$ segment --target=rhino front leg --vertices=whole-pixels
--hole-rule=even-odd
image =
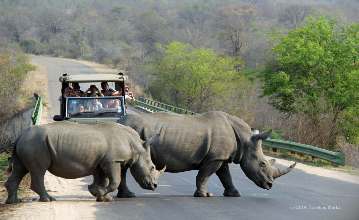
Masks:
[[[118,187],[121,181],[121,164],[119,163],[114,162],[110,161],[112,162],[107,163],[103,166],[102,166],[105,176],[109,179],[109,183],[106,187],[100,186],[98,188],[99,193],[97,199],[97,201],[110,201],[106,198],[108,198],[107,194],[116,190]]]
[[[118,188],[117,198],[128,198],[135,197],[135,193],[132,192],[128,189],[126,180],[126,176],[128,168],[129,167],[123,167],[121,173],[121,182]]]
[[[225,190],[223,194],[224,196],[233,197],[240,197],[240,195],[238,191],[233,184],[230,172],[228,163],[223,163],[223,164],[220,168],[216,173],[220,180]]]
[[[31,189],[39,195],[40,197],[39,201],[44,202],[55,201],[55,198],[51,197],[47,192],[45,188],[44,181],[44,177],[46,170],[42,171],[42,170],[38,171],[30,171],[31,179]]]
[[[104,201],[111,201],[112,199],[112,197],[108,194],[104,196],[100,194],[101,188],[103,192],[104,190],[108,184],[108,179],[101,168],[97,168],[93,175],[93,183],[90,185],[88,187],[89,192],[99,200]]]
[[[194,194],[195,197],[210,197],[214,194],[207,192],[207,183],[210,176],[218,170],[221,166],[223,162],[221,161],[212,161],[202,165],[196,177],[196,186],[197,188]]]

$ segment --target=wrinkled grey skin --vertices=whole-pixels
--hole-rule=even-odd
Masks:
[[[143,113],[134,115],[130,114],[124,119],[120,123],[131,127],[139,133],[142,139],[146,140],[154,134],[161,133],[151,144],[151,158],[157,168],[167,167],[166,172],[180,172],[192,170],[199,170],[196,179],[196,190],[193,196],[200,197],[207,197],[213,195],[207,191],[206,185],[210,176],[215,173],[219,178],[225,189],[223,195],[236,197],[241,196],[233,184],[228,164],[232,162],[240,165],[247,177],[253,181],[257,186],[269,190],[272,186],[274,179],[292,170],[295,164],[284,170],[280,170],[273,166],[274,160],[267,161],[264,157],[262,150],[261,142],[269,136],[269,132],[256,135],[252,135],[250,127],[241,119],[223,112],[214,111],[198,115],[193,116],[168,113]],[[118,197],[128,197],[135,196],[128,189],[123,179],[119,188]]]
[[[132,174],[141,187],[153,190],[157,187],[157,182],[160,172],[155,169],[150,157],[150,151],[148,144],[144,144],[137,133],[133,129],[119,124],[114,123],[92,124],[79,124],[71,122],[56,122],[49,124],[30,128],[21,135],[16,144],[12,159],[12,172],[5,185],[8,192],[8,197],[5,203],[16,203],[20,201],[17,196],[17,192],[19,184],[26,173],[30,172],[31,178],[31,189],[40,196],[40,201],[52,201],[55,199],[46,192],[44,184],[44,175],[47,170],[57,176],[70,179],[82,177],[90,175],[94,175],[94,183],[89,186],[89,190],[97,199],[97,201],[108,201],[112,198],[107,194],[115,190],[121,182],[121,177],[129,167]]]

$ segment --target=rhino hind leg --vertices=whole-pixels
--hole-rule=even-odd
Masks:
[[[220,180],[222,184],[225,189],[223,195],[229,197],[240,197],[240,195],[238,191],[235,187],[232,181],[232,179],[229,168],[228,163],[223,163],[223,164],[220,168],[216,173]]]
[[[15,157],[13,160],[12,171],[10,176],[6,182],[5,185],[6,189],[8,193],[8,197],[6,201],[6,204],[9,204],[18,203],[22,201],[19,199],[18,199],[17,193],[19,186],[20,183],[23,178],[28,172],[28,171],[22,163]]]
[[[126,178],[128,167],[124,167],[121,172],[121,182],[118,188],[117,198],[130,198],[135,197],[135,193],[131,192],[128,188],[127,185]]]
[[[38,170],[36,171],[30,171],[31,179],[31,189],[35,192],[40,196],[39,201],[44,202],[46,202],[55,201],[55,198],[54,198],[48,194],[45,188],[44,181],[44,177],[46,170]]]
[[[201,166],[198,173],[196,177],[196,186],[197,188],[194,194],[194,197],[209,197],[213,196],[213,194],[208,192],[207,191],[207,184],[209,177],[213,174],[217,172],[217,171],[221,166],[223,162],[221,161],[213,161],[206,163]]]

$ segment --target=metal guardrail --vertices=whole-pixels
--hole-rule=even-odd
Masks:
[[[169,111],[163,108],[152,105],[145,102],[141,101],[141,99],[134,99],[130,101],[132,102],[131,103],[137,108],[143,110],[143,111],[152,113],[155,112],[167,112]]]
[[[331,151],[321,148],[309,145],[288,141],[276,139],[268,139],[264,141],[263,140],[263,145],[270,148],[275,149],[280,149],[287,150],[293,152],[304,154],[312,156],[312,159],[316,158],[320,158],[320,159],[332,162],[334,164],[341,165],[345,165],[345,158],[343,153],[341,152],[335,152]]]
[[[42,97],[38,96],[37,95],[36,100],[34,110],[31,117],[33,125],[39,125],[41,123],[41,119],[43,107],[43,104]]]
[[[189,110],[170,105],[160,102],[142,97],[137,98],[139,99],[135,99],[135,102],[138,107],[143,108],[147,108],[151,110],[153,112],[157,112],[161,111],[172,112],[180,114],[190,114],[192,115],[196,114],[196,113]]]
[[[263,142],[264,147],[275,149],[281,149],[302,154],[309,155],[313,158],[319,158],[330,162],[337,165],[345,165],[345,158],[343,152],[335,152],[331,151],[321,148],[309,145],[288,141],[276,139],[268,139]],[[156,101],[141,97],[134,100],[135,106],[145,111],[150,112],[162,112],[160,111],[169,112],[173,112],[181,114],[191,114],[193,115],[198,113],[187,110]]]

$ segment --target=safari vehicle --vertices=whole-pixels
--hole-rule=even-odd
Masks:
[[[56,121],[68,120],[86,123],[95,123],[99,121],[116,121],[125,116],[126,112],[125,103],[125,77],[122,72],[118,74],[78,74],[74,75],[64,74],[58,79],[61,83],[61,97],[59,98],[60,104],[60,115],[56,115],[52,118]],[[103,82],[107,82],[110,88],[112,88],[118,94],[109,96],[91,96],[86,93],[89,89],[80,96],[66,96],[65,93],[67,87],[72,84],[77,83],[84,90],[88,87],[96,87],[97,91],[101,90],[100,84]]]

